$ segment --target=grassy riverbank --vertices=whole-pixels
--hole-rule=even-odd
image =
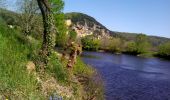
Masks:
[[[35,66],[36,69],[33,72],[29,73],[26,66],[27,66],[29,62],[33,62],[33,64],[37,64],[35,63],[39,61],[38,53],[40,49],[41,40],[38,40],[30,36],[26,37],[21,35],[21,30],[20,32],[17,28],[11,29],[7,26],[3,20],[0,20],[0,76],[0,99],[9,99],[28,100],[26,99],[35,100],[46,100],[51,96],[55,94],[59,95],[60,96],[66,100],[86,100],[91,98],[95,98],[98,100],[99,96],[102,100],[103,95],[102,92],[102,85],[97,83],[96,84],[93,77],[95,74],[95,70],[83,63],[79,57],[77,60],[77,62],[72,71],[68,70],[64,64],[60,61],[60,56],[58,56],[59,52],[55,52],[50,56],[48,65],[44,74],[45,75],[42,75],[38,72],[39,66]]]

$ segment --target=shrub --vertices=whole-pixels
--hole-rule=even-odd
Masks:
[[[151,45],[148,41],[147,36],[143,34],[140,34],[136,36],[136,40],[134,41],[128,42],[127,44],[126,51],[125,52],[136,55],[139,54],[145,54],[149,52],[151,47]]]
[[[158,54],[159,56],[168,58],[169,57],[170,59],[170,42],[166,42],[168,43],[165,43],[159,46],[158,50]]]
[[[100,46],[100,40],[92,36],[87,36],[83,38],[82,37],[82,41],[83,49],[87,50],[98,51],[98,50]]]
[[[67,81],[68,77],[67,72],[65,67],[64,69],[64,67],[60,62],[57,56],[56,52],[53,52],[49,58],[49,63],[48,61],[47,69],[48,73],[53,75],[58,81],[63,82]]]
[[[111,38],[110,41],[109,45],[109,49],[113,52],[121,52],[122,50],[120,49],[122,49],[121,45],[123,45],[120,38]]]

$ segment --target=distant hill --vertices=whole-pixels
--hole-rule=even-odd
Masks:
[[[129,41],[134,40],[135,40],[136,35],[140,33],[135,33],[121,32],[113,31],[108,29],[94,18],[86,14],[74,12],[70,13],[66,13],[65,15],[65,19],[71,19],[72,22],[74,26],[79,28],[83,30],[79,32],[86,32],[87,34],[91,33],[102,36],[104,35],[116,37],[119,37]],[[0,19],[3,19],[7,24],[14,25],[18,25],[19,23],[19,15],[16,13],[8,10],[2,9],[0,7]],[[168,41],[170,41],[170,39],[169,38],[154,36],[147,36],[149,37],[149,41],[155,46],[157,46]]]
[[[84,32],[88,34],[92,32],[93,34],[100,35],[104,34],[111,35],[110,33],[112,33],[112,36],[114,32],[113,32],[108,29],[103,25],[95,19],[92,17],[88,15],[81,13],[71,12],[73,13],[66,13],[65,15],[65,19],[71,19],[72,22],[74,27],[78,27],[76,28],[81,29],[83,30],[80,32]]]
[[[101,26],[99,27],[105,29],[109,30],[107,28],[97,21],[95,21],[97,20],[92,17],[88,15],[81,13],[71,12],[73,13],[66,13],[65,16],[66,19],[71,19],[74,24],[78,23],[82,25],[85,25],[85,20],[86,22],[89,27],[93,27],[94,25],[95,24],[99,26]]]
[[[86,28],[95,34],[101,35],[102,33],[103,31],[105,35],[106,34],[114,37],[119,37],[129,41],[134,40],[135,40],[136,35],[140,33],[135,33],[121,32],[113,31],[108,29],[94,18],[88,15],[82,13],[72,12],[70,13],[66,13],[65,16],[66,19],[71,19],[71,20],[76,27],[81,26],[83,27],[84,26],[85,31],[86,29]],[[168,41],[170,41],[170,39],[169,38],[154,36],[148,36],[150,42],[155,46],[157,46]]]
[[[170,41],[170,39],[168,38],[156,36],[148,36],[149,40],[149,42],[150,42],[154,45],[152,46],[157,46],[168,41]],[[122,37],[123,37],[128,40],[135,40],[135,37],[138,36],[136,35],[140,33],[134,33],[120,32],[116,33],[118,34]]]
[[[17,13],[7,10],[0,8],[0,18],[4,20],[9,26],[9,24],[12,25],[17,25],[19,21],[19,17]]]

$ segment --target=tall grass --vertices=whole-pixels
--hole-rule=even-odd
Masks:
[[[29,45],[22,42],[20,40],[21,37],[17,37],[19,36],[17,31],[13,29],[9,29],[5,23],[1,20],[0,21],[0,96],[5,98],[22,100],[25,99],[29,99],[33,100],[34,99],[38,100],[42,99],[40,95],[41,95],[37,90],[38,87],[37,82],[34,76],[28,74],[26,70],[26,64],[28,60],[28,55],[31,53]]]
[[[60,82],[64,83],[68,81],[69,80],[67,80],[69,76],[68,75],[66,68],[67,67],[63,66],[65,65],[60,62],[56,52],[54,51],[49,58],[49,62],[46,70],[48,73],[49,74],[50,74],[54,77]]]
[[[79,56],[77,59],[77,61],[74,67],[73,68],[73,73],[75,74],[88,75],[89,75],[89,76],[93,74],[94,70],[95,69],[93,69],[89,66],[84,63]]]

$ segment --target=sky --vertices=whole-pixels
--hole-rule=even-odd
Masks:
[[[93,17],[99,22],[105,26],[109,29],[113,31],[127,32],[138,33],[143,33],[148,35],[152,35],[166,37],[170,38],[170,0],[64,0],[65,4],[64,13],[71,12],[79,12],[87,14]],[[9,5],[10,10],[14,10],[15,8],[14,4],[16,0],[7,0]]]

